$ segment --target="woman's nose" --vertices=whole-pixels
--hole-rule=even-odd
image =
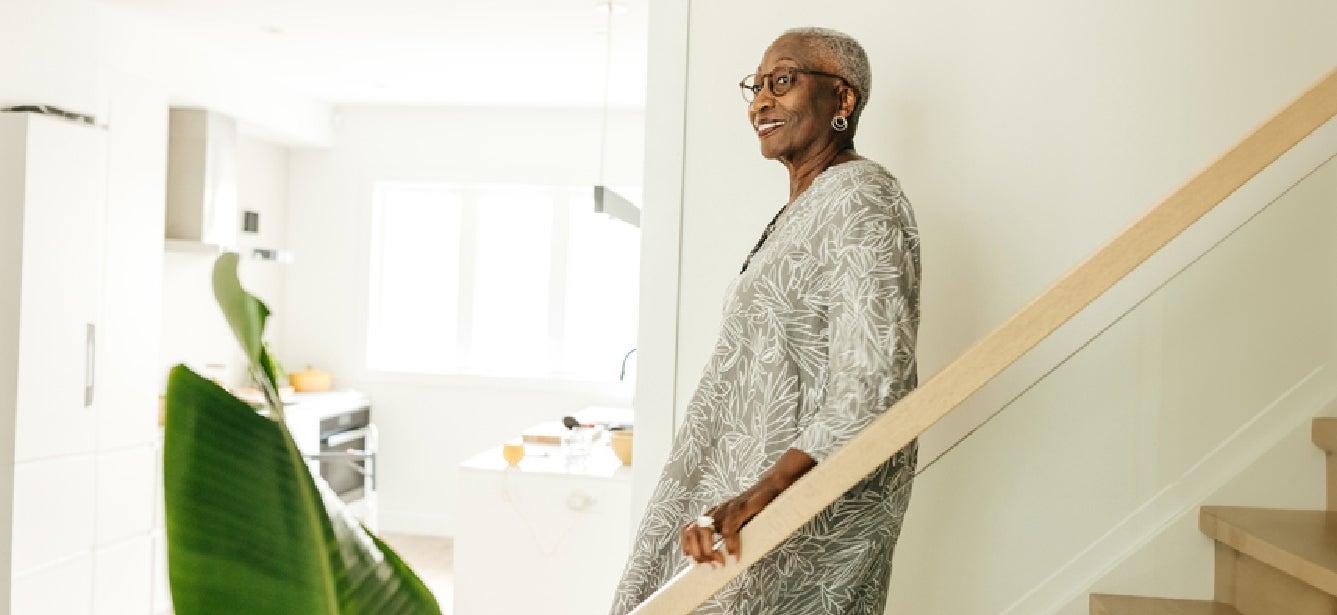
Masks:
[[[763,88],[749,104],[749,111],[752,116],[766,111],[772,108],[774,101],[767,88]]]

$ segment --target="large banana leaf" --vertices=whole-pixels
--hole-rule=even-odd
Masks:
[[[284,424],[261,415],[223,389],[181,365],[172,369],[167,388],[164,456],[165,508],[170,585],[176,614],[326,614],[331,615],[440,614],[439,605],[419,578],[383,543],[357,522],[323,481],[314,481]],[[218,301],[268,395],[276,389],[272,366],[260,340],[269,311],[262,302],[242,290],[236,276],[237,255],[225,253],[215,265],[214,284]],[[283,416],[273,394],[271,417]]]

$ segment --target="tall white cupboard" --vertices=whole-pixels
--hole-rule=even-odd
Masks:
[[[108,195],[133,193],[134,173],[111,176],[109,169],[133,169],[137,161],[109,159],[109,143],[114,137],[107,128],[36,113],[0,113],[0,546],[10,557],[0,557],[0,606],[16,614],[152,613],[156,442],[152,418],[153,374],[136,371],[152,365],[157,351],[157,335],[145,337],[141,348],[134,342],[143,324],[134,313],[138,306],[157,308],[158,296],[138,297],[134,271],[151,269],[162,242],[140,246],[140,235],[161,237],[160,208],[157,229],[122,228],[117,225],[135,222],[135,215],[109,217]],[[153,212],[153,189],[141,194],[150,200],[133,208]]]

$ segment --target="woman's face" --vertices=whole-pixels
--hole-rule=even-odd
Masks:
[[[748,119],[759,140],[762,155],[768,159],[792,160],[808,152],[816,151],[837,138],[830,121],[840,110],[838,92],[842,82],[832,77],[795,72],[792,87],[782,96],[775,96],[771,91],[769,83],[758,92],[748,107]],[[767,49],[757,70],[757,75],[765,75],[780,67],[803,68],[835,73],[835,67],[824,64],[810,50],[801,37],[787,35],[779,38]]]

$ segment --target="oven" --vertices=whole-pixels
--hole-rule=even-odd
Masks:
[[[319,453],[306,456],[318,462],[320,475],[345,503],[352,504],[369,499],[374,493],[375,483],[377,444],[376,427],[370,422],[370,406],[357,408],[326,416],[319,422]]]

